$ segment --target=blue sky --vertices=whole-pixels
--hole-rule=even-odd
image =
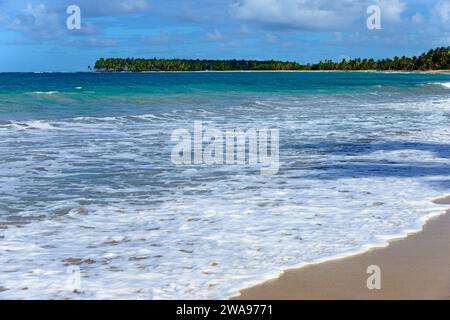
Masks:
[[[416,55],[431,48],[450,45],[450,0],[190,0],[0,0],[0,71],[84,71],[100,57],[217,58],[269,59],[292,60],[304,63],[327,59],[339,60],[343,58],[362,57],[378,58],[399,55]],[[367,7],[374,4],[381,8],[382,30],[370,30],[366,27]],[[68,30],[66,26],[66,8],[73,4],[81,8],[81,30]]]

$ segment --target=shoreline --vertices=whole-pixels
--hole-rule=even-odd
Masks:
[[[200,71],[109,71],[60,71],[18,72],[0,72],[0,74],[63,74],[67,73],[71,74],[75,73],[96,74],[135,74],[158,73],[166,74],[167,73],[368,73],[391,74],[446,74],[450,75],[450,69],[448,70],[428,70],[422,71],[418,70],[412,71],[388,70],[240,70],[218,71],[210,71],[206,70]]]
[[[439,214],[427,217],[421,229],[396,238],[390,239],[385,246],[376,246],[362,252],[302,266],[285,270],[277,277],[240,290],[240,294],[229,299],[233,300],[265,300],[269,299],[308,300],[322,299],[327,300],[380,299],[394,300],[399,299],[450,299],[450,253],[448,249],[450,242],[450,209]],[[367,267],[375,264],[381,268],[381,290],[369,290],[366,285],[368,276]],[[431,201],[439,205],[450,205],[450,195]]]
[[[231,70],[225,71],[203,70],[201,71],[114,71],[110,72],[106,71],[97,71],[89,72],[87,73],[104,74],[135,74],[158,73],[370,73],[393,74],[450,74],[450,70],[426,70],[422,71],[418,70],[412,71],[390,70]]]

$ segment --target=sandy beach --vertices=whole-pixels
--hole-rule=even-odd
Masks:
[[[333,300],[345,299],[450,299],[450,210],[445,214],[429,220],[424,226],[422,231],[408,235],[406,238],[390,241],[388,246],[383,248],[375,248],[361,254],[317,264],[309,265],[299,269],[286,270],[280,277],[241,291],[241,295],[232,299],[298,299],[302,300],[321,299]],[[370,275],[365,272],[370,265],[378,265],[381,270],[381,289],[368,290],[367,285],[367,279]],[[437,204],[450,204],[450,196],[433,201]]]

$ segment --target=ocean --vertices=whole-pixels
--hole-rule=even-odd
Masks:
[[[0,73],[0,298],[45,299],[222,299],[235,295],[243,288],[276,276],[284,269],[344,256],[386,244],[388,240],[420,229],[428,217],[444,213],[446,207],[433,204],[431,200],[450,193],[450,74],[356,73],[204,73],[95,74],[91,73]],[[177,129],[193,131],[196,120],[205,128],[228,129],[271,128],[279,130],[279,169],[276,175],[262,175],[255,167],[244,165],[175,164],[170,157],[175,144],[170,135]]]

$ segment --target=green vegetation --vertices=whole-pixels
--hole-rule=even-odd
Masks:
[[[404,57],[395,57],[392,59],[384,59],[375,61],[374,59],[353,59],[348,61],[344,59],[338,63],[329,60],[312,65],[310,65],[310,70],[342,70],[347,71],[358,70],[405,71],[445,70],[450,69],[450,47],[441,47],[427,52],[417,57],[415,56],[411,58],[403,56]]]
[[[98,59],[95,65],[95,70],[101,72],[127,72],[164,71],[250,71],[277,70],[326,70],[349,71],[367,70],[394,71],[407,71],[446,70],[450,69],[450,47],[440,47],[423,54],[418,57],[395,57],[391,59],[373,60],[375,59],[353,59],[348,61],[344,59],[340,62],[335,62],[330,60],[322,61],[316,64],[301,65],[295,62],[243,60],[198,60],[176,59],[140,59],[130,58],[122,59],[118,58]]]
[[[176,59],[140,59],[130,58],[122,59],[114,58],[106,59],[100,58],[95,65],[95,70],[106,72],[117,72],[128,71],[133,72],[156,71],[204,71],[208,70],[213,71],[253,70],[298,70],[302,67],[294,62],[268,61],[244,60],[198,60]]]

